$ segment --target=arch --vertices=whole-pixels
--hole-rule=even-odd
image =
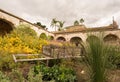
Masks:
[[[79,37],[72,37],[70,40],[70,42],[76,45],[76,46],[81,45],[82,39]]]
[[[39,38],[47,40],[45,39],[47,39],[47,35],[45,33],[41,33],[39,37]]]
[[[54,40],[54,36],[48,36],[49,40]]]
[[[0,19],[0,35],[3,36],[8,33],[9,33],[13,30],[14,26],[12,23],[6,20],[2,19]]]
[[[113,43],[111,44],[115,43],[113,44],[118,43],[119,43],[119,39],[117,35],[111,34],[106,35],[103,39],[105,41],[103,42],[109,43]]]
[[[86,42],[91,42],[98,41],[100,39],[98,37],[94,35],[91,35],[87,37]]]
[[[66,41],[66,39],[65,38],[61,36],[62,37],[58,37],[57,40],[58,41]]]

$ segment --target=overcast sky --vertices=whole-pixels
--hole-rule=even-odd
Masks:
[[[42,24],[47,26],[47,28],[50,28],[50,24],[52,19],[55,18],[58,20],[65,21],[65,25],[63,26],[71,26],[75,20],[79,20],[80,18],[84,18],[85,22],[85,25],[89,27],[94,27],[99,26],[110,25],[108,24],[112,23],[112,17],[114,16],[115,19],[118,23],[120,26],[120,0],[0,0],[0,8],[15,15],[20,17],[33,23],[37,22],[41,22]]]

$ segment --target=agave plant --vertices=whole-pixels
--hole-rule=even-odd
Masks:
[[[106,63],[108,62],[108,58],[109,54],[108,52],[112,49],[110,49],[110,46],[109,46],[105,44],[104,44],[102,36],[97,37],[99,38],[95,37],[91,37],[90,35],[88,36],[89,38],[87,41],[86,46],[84,46],[86,50],[84,51],[86,51],[85,60],[84,59],[85,63],[89,69],[90,73],[91,80],[89,81],[94,82],[105,82],[106,80]]]

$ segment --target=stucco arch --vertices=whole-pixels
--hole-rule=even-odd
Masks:
[[[76,46],[81,45],[82,39],[79,37],[72,37],[70,40],[70,42],[76,45]]]
[[[14,29],[14,25],[10,22],[4,19],[0,19],[0,35],[3,36],[8,33],[9,33]]]
[[[16,29],[19,25],[24,24],[26,25],[27,23],[30,27],[31,28],[36,31],[37,35],[40,36],[40,34],[44,32],[45,33],[48,35],[46,36],[50,35],[54,36],[54,34],[46,30],[41,28],[41,27],[34,24],[30,22],[19,17],[12,14],[1,9],[0,10],[0,19],[3,19],[10,22],[11,25],[11,22]]]
[[[59,41],[66,41],[66,39],[64,37],[60,36],[59,37],[58,36],[56,40]]]
[[[104,42],[108,43],[112,44],[110,43],[115,44],[119,44],[119,37],[117,35],[113,34],[109,34],[107,35],[103,38]]]

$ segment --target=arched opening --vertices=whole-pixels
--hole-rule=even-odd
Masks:
[[[91,35],[87,37],[89,38],[86,39],[87,42],[96,42],[100,40],[97,36]]]
[[[54,37],[52,36],[48,36],[49,40],[54,40]]]
[[[113,34],[109,34],[105,36],[104,39],[105,44],[106,43],[110,43],[111,45],[111,43],[114,44],[119,44],[119,40],[118,36],[117,36]]]
[[[79,37],[72,37],[70,40],[70,42],[76,45],[77,46],[81,45],[82,39]]]
[[[41,33],[39,38],[47,40],[45,39],[47,39],[47,35],[45,33]]]
[[[59,37],[58,36],[57,41],[65,41],[67,40],[63,37]]]
[[[0,19],[0,35],[3,36],[8,33],[10,33],[13,29],[13,24],[8,21],[4,20],[5,19]]]

